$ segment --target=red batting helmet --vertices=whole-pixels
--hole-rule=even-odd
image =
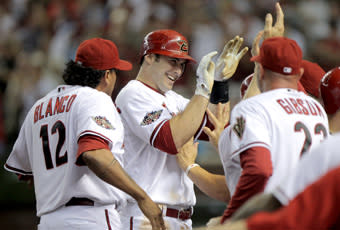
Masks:
[[[252,73],[243,80],[240,87],[240,97],[243,98],[245,94],[245,92],[246,92],[253,77],[253,73]]]
[[[340,67],[336,67],[325,74],[321,81],[320,87],[320,91],[322,99],[324,104],[324,108],[327,114],[334,114],[340,107]]]
[[[141,57],[147,54],[153,53],[172,57],[177,58],[186,59],[190,61],[197,62],[192,57],[188,55],[188,41],[184,36],[177,32],[173,30],[155,30],[146,35],[143,42],[141,53]]]
[[[300,81],[303,86],[308,93],[317,98],[319,98],[319,91],[320,81],[325,74],[326,72],[316,63],[311,62],[306,60],[302,60],[302,67],[304,68],[304,72],[301,78],[300,77]]]

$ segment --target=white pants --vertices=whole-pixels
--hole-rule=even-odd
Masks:
[[[150,230],[152,229],[151,225],[149,221],[144,215],[136,203],[128,203],[119,213],[121,216],[122,227],[121,230]],[[164,209],[163,212],[163,217],[166,229],[169,230],[191,230],[192,228],[192,223],[191,219],[185,220],[177,219],[179,218],[168,217],[164,215],[165,211]]]
[[[105,206],[70,206],[66,207],[64,206],[58,209],[53,212],[43,215],[40,219],[40,223],[38,226],[38,230],[72,230],[76,229],[87,230],[117,230],[121,229],[120,217],[117,211],[113,205],[107,205]]]

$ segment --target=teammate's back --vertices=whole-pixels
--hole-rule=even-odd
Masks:
[[[252,57],[250,61],[255,61],[259,72],[255,74],[259,88],[262,93],[243,101],[236,105],[231,114],[230,124],[221,135],[219,142],[219,148],[224,165],[225,174],[232,198],[223,217],[223,221],[228,218],[249,198],[265,189],[275,188],[287,174],[296,167],[301,155],[318,145],[329,134],[328,119],[323,107],[317,101],[301,92],[297,92],[298,82],[303,73],[302,62],[302,50],[295,41],[284,37],[274,37],[264,40],[260,49],[259,55]]]
[[[64,204],[74,196],[84,196],[90,194],[91,199],[105,203],[113,203],[114,193],[117,198],[122,196],[121,192],[113,187],[99,180],[88,180],[87,177],[93,178],[97,176],[88,168],[76,163],[78,146],[75,144],[79,138],[85,132],[94,133],[83,129],[81,123],[90,121],[78,115],[89,112],[82,110],[82,104],[89,105],[88,109],[99,100],[104,103],[110,104],[111,98],[104,93],[88,87],[74,86],[68,86],[64,85],[57,88],[35,103],[24,122],[22,129],[26,139],[20,138],[25,143],[17,143],[25,146],[32,166],[32,169],[28,164],[26,169],[28,173],[33,171],[35,189],[37,200],[38,215],[44,214]],[[115,127],[117,137],[122,135],[122,127]],[[111,114],[117,113],[113,107],[109,107]],[[109,137],[113,135],[95,134],[101,137]],[[92,116],[95,120],[95,109]],[[114,143],[120,147],[122,143]],[[115,116],[119,121],[119,115]],[[97,187],[98,189],[92,190]]]
[[[78,47],[75,61],[71,60],[67,63],[63,75],[65,85],[61,85],[36,102],[30,110],[25,119],[12,151],[5,164],[6,169],[17,174],[26,176],[31,179],[33,178],[37,204],[37,214],[40,218],[39,230],[84,229],[121,229],[121,224],[117,207],[126,200],[123,191],[137,200],[139,207],[150,221],[153,228],[165,229],[160,209],[136,183],[126,174],[121,165],[121,156],[124,152],[123,140],[124,136],[123,125],[111,98],[117,77],[116,69],[129,71],[132,67],[131,63],[120,59],[117,48],[112,41],[99,38],[94,38],[82,42]]]

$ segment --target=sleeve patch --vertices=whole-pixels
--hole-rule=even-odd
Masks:
[[[110,122],[105,116],[94,116],[96,117],[91,117],[95,123],[99,126],[103,127],[103,128],[111,130],[115,130],[115,129]]]
[[[237,136],[241,139],[243,135],[245,128],[245,123],[246,123],[245,119],[241,116],[237,118],[236,117],[236,121],[237,121],[235,125],[233,126],[233,130]]]
[[[162,114],[163,110],[158,110],[160,111],[155,111],[147,113],[144,117],[142,122],[140,124],[141,126],[145,126],[150,124],[154,122],[159,119],[161,114]]]

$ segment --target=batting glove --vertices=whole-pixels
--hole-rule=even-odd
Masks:
[[[240,60],[245,54],[248,50],[248,47],[243,48],[240,52],[238,52],[243,42],[243,38],[236,36],[235,38],[227,42],[227,43],[224,47],[223,51],[218,58],[216,64],[216,71],[214,80],[217,81],[223,81],[227,80],[232,77],[236,70]]]
[[[204,56],[203,57],[200,62],[196,72],[197,77],[196,82],[196,86],[195,95],[200,95],[205,97],[209,99],[211,92],[214,80],[215,64],[211,59],[217,54],[217,51],[213,51]]]

